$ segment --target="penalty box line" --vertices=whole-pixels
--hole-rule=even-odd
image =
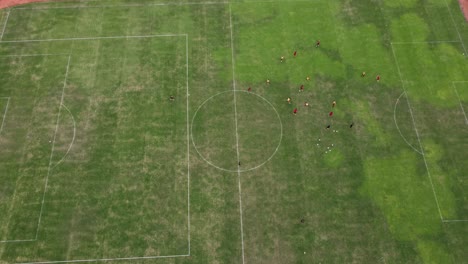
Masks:
[[[186,108],[187,116],[186,114],[187,122],[187,199],[188,233],[188,254],[179,255],[157,256],[136,257],[122,258],[113,258],[81,260],[61,261],[35,262],[28,262],[28,264],[51,263],[63,263],[86,262],[106,261],[117,260],[136,260],[165,258],[186,257],[190,256],[191,248],[190,225],[190,156],[189,133],[189,84],[188,80],[189,76],[189,59],[188,34],[162,34],[158,35],[127,36],[94,37],[82,38],[47,39],[45,40],[17,41],[7,41],[11,43],[24,42],[60,41],[87,40],[114,39],[152,38],[163,37],[185,37],[186,47]],[[52,147],[52,152],[50,157],[48,174],[46,178],[46,187],[44,190],[43,198],[41,206],[41,211],[36,232],[35,239],[27,240],[10,240],[0,241],[0,242],[32,242],[37,241],[46,193],[47,187],[48,177],[50,173],[50,168],[58,125],[64,94],[62,93],[61,102],[57,119],[56,130]],[[69,55],[69,58],[66,75],[68,76],[68,71],[70,63],[71,55],[67,54],[26,54],[24,55],[7,55],[3,57],[12,56],[38,56],[51,55],[49,56]],[[65,77],[63,92],[64,90],[66,85],[67,77]],[[6,41],[0,41],[1,42],[8,42]]]
[[[0,127],[0,136],[3,130],[4,124],[6,117],[10,101],[10,97],[0,97],[0,99],[6,99],[7,101],[7,103],[3,114],[2,121]]]
[[[4,33],[5,32],[8,21],[10,14],[11,10],[9,9],[7,12],[6,19],[4,23],[2,31],[0,35],[0,41],[2,40]],[[3,16],[2,19],[3,21]]]
[[[439,214],[442,223],[457,222],[467,222],[468,219],[444,219],[441,210],[440,205],[437,194],[435,189],[430,171],[428,165],[423,147],[418,130],[417,129],[416,124],[413,113],[407,93],[404,81],[403,81],[401,72],[398,60],[392,42],[391,45],[392,53],[394,58],[398,73],[401,84],[406,97],[409,110],[412,120],[413,125],[417,138],[422,157],[424,162],[428,177],[434,197]],[[411,42],[406,44],[412,44]],[[458,82],[452,82],[453,84]]]
[[[57,116],[55,130],[52,145],[51,155],[50,155],[47,174],[45,182],[44,190],[42,198],[41,207],[35,235],[35,240],[37,240],[40,227],[41,220],[43,212],[44,204],[48,185],[48,181],[50,173],[52,169],[51,164],[52,166],[52,161],[55,147],[55,143],[58,130],[63,103],[65,91],[67,85],[67,81],[68,77],[71,58],[71,55],[69,55],[66,70],[61,97],[59,108]]]
[[[456,94],[457,98],[459,102],[460,107],[464,115],[465,120],[465,124],[468,125],[468,119],[465,111],[460,97],[456,87],[455,83],[468,83],[468,81],[452,81],[452,85]]]
[[[161,34],[157,35],[135,35],[119,36],[97,37],[91,37],[71,38],[67,38],[45,39],[38,39],[22,40],[18,40],[0,41],[0,43],[22,43],[41,42],[45,42],[66,41],[70,41],[91,40],[116,39],[124,39],[145,38],[170,37],[185,37],[188,35],[186,34]]]
[[[66,56],[71,55],[68,53],[59,53],[55,54],[22,54],[4,55],[0,55],[0,57],[29,57],[46,56]]]
[[[401,72],[398,60],[392,43],[390,43],[391,45],[392,52],[396,65],[398,73],[399,78],[403,89],[406,96],[408,106],[414,129],[414,130],[416,134],[419,145],[419,146],[423,159],[427,173],[428,178],[431,185],[432,190],[437,207],[440,219],[442,221],[444,220],[440,207],[438,197],[436,193],[432,179],[427,162],[425,155],[425,153],[421,142],[419,133],[417,129],[413,113],[406,90],[405,84],[402,78]]]
[[[64,85],[65,85],[67,78],[70,59],[70,55],[68,54],[23,54],[25,55],[19,54],[14,54],[12,55],[1,55],[0,57],[18,57],[41,56],[59,56],[68,55],[69,59],[67,67],[64,81]],[[8,243],[29,242],[33,242],[37,241],[37,235],[40,221],[40,217],[42,214],[42,204],[40,214],[38,221],[38,225],[36,229],[36,234],[34,239],[22,239],[4,240],[0,240],[0,243]],[[3,118],[3,119],[0,130],[0,135],[4,126],[3,126],[10,99],[10,97],[0,97],[0,99],[4,98],[2,99],[8,98],[7,105]],[[52,158],[57,130],[56,130],[54,136],[54,140],[52,146],[51,154],[51,158]],[[50,171],[50,164],[49,162],[48,173],[47,171],[46,182],[46,187],[47,185],[48,178]],[[59,113],[60,115],[61,105],[60,103],[59,109]],[[62,90],[62,95],[61,99],[63,99],[63,91],[65,90]],[[56,129],[57,129],[58,126],[58,122],[56,125]],[[45,195],[45,188],[44,191],[43,195]],[[64,86],[63,89],[65,88]],[[59,115],[58,118],[60,117]]]
[[[44,264],[65,263],[77,263],[98,262],[114,261],[133,260],[137,260],[158,259],[174,258],[183,257],[188,257],[191,255],[167,255],[169,256],[165,256],[145,257],[134,257],[118,258],[114,258],[94,259],[84,259],[80,260],[60,261],[51,261],[31,262],[23,262],[17,264]]]
[[[439,41],[436,40],[432,41],[418,41],[400,42],[391,42],[392,45],[399,45],[416,44],[433,44],[450,43],[461,43],[461,41],[459,40],[441,40]]]
[[[468,55],[467,51],[465,47],[464,43],[459,30],[454,18],[452,12],[448,3],[447,0],[444,0],[445,3],[447,7],[448,11],[449,12],[452,23],[458,35],[460,42],[462,45],[464,52],[464,56],[467,57]]]

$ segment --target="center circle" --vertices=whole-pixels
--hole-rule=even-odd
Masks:
[[[233,172],[243,172],[256,169],[267,163],[276,153],[281,143],[283,131],[281,119],[275,107],[265,98],[255,93],[244,91],[234,91],[230,90],[213,95],[200,105],[193,116],[191,126],[191,137],[194,148],[203,160],[212,166],[224,171]]]

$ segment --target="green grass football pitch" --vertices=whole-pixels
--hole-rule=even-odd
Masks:
[[[0,263],[67,263],[115,261],[127,263],[467,263],[468,223],[468,119],[468,27],[456,0],[310,1],[149,1],[102,0],[41,3],[0,10]]]

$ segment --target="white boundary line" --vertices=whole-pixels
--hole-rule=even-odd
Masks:
[[[455,83],[468,83],[468,81],[464,81],[466,82],[452,82],[452,87],[453,85],[454,90],[459,101],[459,103],[465,118],[465,124],[468,125],[468,119],[465,111],[460,98],[456,87]]]
[[[187,133],[187,201],[188,209],[187,207],[188,223],[188,254],[190,257],[191,251],[191,247],[190,224],[190,139],[189,116],[189,95],[190,97],[189,90],[189,61],[188,34],[185,34],[186,46],[186,111]]]
[[[12,9],[21,10],[32,10],[55,9],[71,9],[94,8],[100,8],[123,7],[127,8],[130,7],[139,7],[162,6],[175,6],[198,5],[218,5],[237,4],[241,4],[246,3],[244,4],[261,3],[279,3],[277,4],[283,3],[273,0],[264,0],[260,1],[238,2],[226,1],[222,1],[216,2],[212,1],[200,2],[186,2],[172,3],[168,2],[164,3],[154,3],[140,4],[136,3],[134,4],[112,5],[98,5],[92,6],[84,5],[64,6],[28,7],[17,7]],[[305,3],[309,2],[312,3],[325,2],[321,0],[296,0],[289,2],[300,3]],[[98,2],[96,1],[82,1],[83,3],[90,2]],[[50,2],[46,2],[44,3],[35,3],[38,4],[50,4]]]
[[[158,35],[137,35],[119,36],[97,37],[89,37],[73,38],[69,38],[47,39],[43,39],[21,40],[0,41],[0,43],[20,43],[39,42],[43,42],[64,41],[69,41],[90,40],[112,39],[123,39],[144,38],[166,37],[178,37],[187,35],[185,34],[160,34]]]
[[[402,93],[397,99],[394,106],[394,122],[397,129],[399,133],[408,146],[410,146],[413,150],[422,155],[422,152],[418,150],[406,140],[406,139],[403,135],[398,125],[396,117],[396,112],[397,106],[399,103],[400,98],[405,94],[406,97],[406,92],[402,92]]]
[[[229,4],[230,31],[231,43],[232,70],[232,78],[234,105],[234,111],[236,140],[237,162],[238,162],[237,169],[238,178],[239,200],[240,223],[241,235],[242,263],[245,263],[244,244],[243,218],[242,200],[241,177],[240,165],[241,166],[240,160],[239,145],[238,124],[237,111],[236,92],[235,69],[235,60],[233,40],[233,28],[232,17],[231,4]]]
[[[50,155],[48,168],[47,175],[45,181],[44,190],[42,198],[41,206],[38,223],[36,229],[35,240],[37,240],[40,227],[41,220],[43,212],[44,204],[48,185],[48,181],[50,173],[52,169],[52,160],[55,146],[55,142],[58,130],[61,113],[61,109],[62,109],[65,91],[65,89],[67,85],[67,81],[69,70],[70,63],[71,59],[71,55],[68,56],[68,61],[62,90],[61,99],[57,116],[56,124],[52,145],[51,155]]]
[[[99,262],[112,261],[133,260],[155,259],[173,258],[182,257],[189,257],[189,255],[167,255],[169,256],[164,256],[144,257],[135,257],[119,258],[115,258],[95,259],[85,259],[81,260],[61,261],[52,261],[32,262],[27,262],[17,263],[20,264],[43,264],[64,263],[73,263],[94,262]]]
[[[73,137],[71,142],[65,154],[52,168],[53,169],[63,162],[65,158],[66,158],[70,151],[74,143],[76,136],[76,123],[75,119],[73,115],[66,105],[64,104],[61,105],[68,111],[68,112],[72,118],[73,124]]]
[[[1,99],[7,99],[7,102],[3,116],[1,125],[0,126],[0,134],[1,136],[1,132],[3,131],[4,124],[6,117],[6,115],[8,110],[10,99],[10,97],[4,97]]]
[[[9,19],[9,17],[11,10],[8,10],[7,13],[6,19],[4,24],[3,29],[0,35],[0,41],[2,41],[5,30]]]
[[[412,109],[406,91],[405,85],[402,78],[401,72],[392,42],[391,45],[392,53],[397,67],[398,73],[402,87],[404,91],[407,102],[414,127],[421,152],[426,169],[429,180],[436,203],[440,219],[442,221],[444,220],[441,211],[437,195],[434,186],[432,179],[427,162],[425,156],[424,150],[420,139],[419,133],[416,126]]]
[[[21,10],[32,10],[65,9],[75,9],[98,8],[103,8],[120,7],[124,8],[135,7],[140,7],[163,6],[174,6],[197,5],[218,5],[229,4],[229,1],[222,1],[220,2],[191,2],[169,3],[155,3],[139,4],[137,3],[133,4],[111,5],[96,5],[92,6],[86,5],[62,6],[36,7],[17,7],[12,9]],[[42,3],[43,4],[50,4],[50,2]],[[84,2],[89,2],[88,0]]]
[[[455,22],[452,12],[448,3],[446,0],[444,0],[445,3],[449,12],[453,25],[456,30],[457,31],[460,42],[462,45],[464,51],[464,55],[465,57],[468,56],[468,54],[464,44],[459,30]]]

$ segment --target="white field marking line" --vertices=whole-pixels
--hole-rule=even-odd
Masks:
[[[43,42],[64,41],[72,41],[87,40],[91,40],[112,39],[125,39],[142,38],[146,38],[167,37],[176,37],[185,36],[185,34],[161,34],[159,35],[139,35],[119,36],[97,37],[89,37],[73,38],[69,38],[47,39],[42,39],[22,40],[0,41],[2,43],[20,43],[39,42]]]
[[[255,96],[259,97],[263,100],[270,105],[275,112],[278,118],[280,125],[280,139],[277,146],[276,146],[275,150],[269,158],[262,163],[256,166],[245,170],[241,170],[241,172],[244,172],[254,170],[264,165],[272,159],[278,151],[280,146],[282,142],[283,134],[283,126],[281,118],[278,111],[277,110],[270,101],[269,101],[265,98],[259,95],[254,93],[250,93],[246,91],[241,91],[237,90],[237,92],[242,92],[255,95]]]
[[[460,43],[460,40],[443,40],[441,41],[423,41],[405,42],[393,42],[390,44],[397,45],[414,44],[423,44],[440,43]]]
[[[52,261],[32,262],[27,262],[17,263],[20,264],[43,264],[64,263],[73,263],[94,262],[99,262],[112,261],[133,260],[157,259],[170,258],[185,257],[189,257],[189,255],[170,255],[166,256],[158,256],[138,257],[117,258],[93,259],[74,260],[64,261]]]
[[[409,146],[418,153],[422,155],[422,153],[409,143],[403,135],[397,123],[396,116],[396,112],[397,106],[399,103],[400,98],[407,92],[402,92],[402,93],[397,99],[394,106],[394,122],[397,129],[399,133],[408,146]]]
[[[70,151],[74,143],[76,136],[76,123],[75,119],[73,115],[66,105],[63,104],[62,106],[66,109],[72,118],[73,124],[73,137],[71,142],[65,154],[52,168],[53,169],[63,162],[64,159],[66,158]]]
[[[37,240],[38,239],[26,239],[22,240],[1,240],[0,243],[5,243],[24,242],[33,242]],[[7,106],[4,114],[2,123],[0,129],[0,135],[3,128],[3,124],[5,120],[6,110],[7,112],[9,101],[10,101],[10,97],[0,97],[0,99],[8,99]],[[67,54],[33,54],[31,55],[24,55],[27,56],[45,56],[64,55],[69,55]],[[23,55],[7,55],[5,56],[0,56],[1,57],[11,57],[16,56],[23,57]]]
[[[89,262],[110,261],[129,260],[133,260],[156,259],[170,258],[185,257],[190,257],[190,211],[188,208],[188,215],[189,239],[188,237],[189,245],[189,254],[185,255],[179,255],[157,256],[136,257],[118,258],[92,259],[77,260],[63,261],[55,261],[35,262],[31,262],[19,263],[22,264],[32,264],[67,263],[72,263]],[[188,98],[189,94],[188,93],[189,89],[188,82],[188,35],[186,34],[181,35],[182,36],[186,36],[186,42],[187,46],[186,47],[187,55],[186,59],[187,65],[187,118],[188,116]],[[32,240],[23,240],[26,241],[37,241],[37,233],[39,229],[39,223],[38,228],[36,234],[36,239]],[[188,204],[190,201],[190,196],[188,193]],[[67,107],[66,106],[61,103],[61,106]],[[188,171],[190,166],[188,162]],[[189,127],[187,120],[187,128]],[[188,192],[190,187],[188,184]],[[68,70],[69,65],[67,67],[67,74]],[[190,179],[188,173],[188,180]],[[189,143],[188,145],[188,151],[189,149]],[[189,157],[189,151],[188,153],[188,159]],[[42,212],[42,206],[41,208],[41,214]],[[189,131],[186,132],[189,133]],[[71,55],[69,58],[70,59]]]
[[[7,98],[7,102],[3,116],[1,125],[0,126],[0,134],[1,136],[1,132],[3,131],[4,124],[6,117],[6,115],[8,110],[10,99],[10,97],[5,97]]]
[[[220,2],[191,2],[169,3],[162,3],[134,4],[112,5],[98,5],[92,6],[84,5],[66,6],[62,6],[56,7],[58,6],[40,7],[22,7],[12,8],[18,10],[27,10],[62,9],[74,9],[97,8],[104,8],[121,7],[125,8],[132,7],[140,7],[163,6],[174,6],[197,5],[218,5],[230,4],[226,1],[222,1]],[[88,0],[84,2],[89,2]]]
[[[465,57],[468,56],[467,51],[464,44],[459,30],[456,24],[450,8],[447,1],[445,0],[444,1],[445,3],[449,12],[453,25],[456,30],[459,37],[460,42],[462,45],[464,52]]]
[[[234,103],[235,125],[236,140],[237,162],[238,162],[237,169],[238,178],[239,198],[240,225],[241,233],[242,259],[242,263],[245,263],[244,245],[243,230],[243,223],[242,194],[241,183],[240,160],[239,145],[238,124],[237,111],[236,92],[235,69],[235,60],[233,40],[233,30],[232,15],[231,4],[229,4],[230,31],[231,43],[232,70],[232,78]]]
[[[0,57],[28,57],[45,56],[61,56],[70,55],[67,53],[59,54],[59,53],[57,54],[21,54],[5,55],[0,55]]]
[[[8,10],[5,23],[4,24],[2,32],[0,36],[0,41],[2,41],[3,36],[9,19],[9,17],[11,10]]]
[[[67,81],[69,70],[70,63],[71,59],[71,54],[68,58],[68,62],[67,64],[65,76],[62,90],[61,99],[57,116],[56,125],[52,144],[51,156],[50,154],[48,169],[46,177],[42,199],[40,212],[37,226],[36,231],[35,238],[37,241],[43,211],[46,193],[47,192],[48,182],[49,176],[52,169],[52,160],[55,146],[55,142],[58,130],[61,113],[61,111],[63,104],[65,89],[67,85]]]
[[[187,202],[188,206],[187,210],[188,222],[188,255],[192,254],[191,253],[191,248],[190,225],[190,138],[189,115],[189,95],[190,97],[189,90],[189,57],[188,38],[188,34],[185,34],[186,44],[186,111],[187,133]]]
[[[392,51],[395,62],[397,67],[398,73],[402,87],[403,88],[409,109],[413,124],[416,134],[417,138],[420,148],[423,159],[426,169],[429,180],[436,203],[439,214],[441,221],[444,221],[441,211],[438,199],[434,186],[425,155],[424,151],[420,138],[419,133],[416,126],[412,109],[407,95],[406,90],[401,74],[401,72],[397,58],[392,43],[391,45]]]
[[[32,262],[22,263],[23,264],[58,263],[72,263],[87,262],[110,261],[126,260],[151,259],[173,258],[182,257],[189,257],[190,254],[186,255],[179,255],[157,256],[136,257],[118,258],[92,259],[81,260],[61,261]],[[186,36],[186,49],[187,53],[186,57],[187,67],[187,118],[188,116],[188,98],[189,94],[188,93],[189,89],[188,84],[188,35],[186,34],[176,35],[179,36]],[[39,229],[40,219],[39,217],[39,221],[36,233],[36,238],[33,240],[17,240],[15,241],[11,240],[7,242],[17,242],[32,241],[36,241],[37,239]],[[190,208],[188,207],[188,225],[189,233],[188,231],[189,239],[188,237],[189,245],[189,254],[190,252]],[[45,191],[44,194],[41,209],[41,216],[44,202]],[[188,203],[190,202],[190,195],[188,192]],[[69,63],[67,66],[67,71],[66,76],[68,73]],[[55,143],[55,137],[56,133],[55,132],[53,147]],[[61,106],[67,107],[65,106],[61,101]],[[190,187],[188,181],[188,191]],[[69,57],[69,61],[70,63],[71,54]],[[52,150],[51,157],[52,158],[53,151]],[[188,162],[188,170],[190,166]],[[188,173],[188,180],[190,179]],[[63,98],[63,92],[62,94],[62,100]],[[188,145],[188,151],[189,149],[189,143]],[[188,153],[188,159],[189,157],[189,151]],[[58,116],[57,123],[59,119]],[[188,129],[188,122],[187,127]],[[49,166],[50,168],[50,161]],[[59,110],[60,113],[60,107]],[[189,133],[189,131],[186,132]]]
[[[37,240],[37,238],[35,239],[26,239],[8,240],[1,240],[0,243],[6,243],[23,242],[32,242]],[[10,99],[10,97],[0,97],[0,99],[8,99],[7,106],[5,110],[5,112],[3,118],[2,124],[0,128],[0,135],[3,128],[3,125],[8,107]],[[23,56],[21,55],[10,55],[13,56]],[[43,56],[43,54],[41,55],[37,54],[37,56]],[[34,56],[36,56],[35,54]]]
[[[29,239],[27,240],[4,240],[0,241],[0,243],[8,243],[23,242],[33,242],[37,240],[35,239]]]
[[[240,4],[263,3],[282,3],[277,1],[272,0],[270,1],[259,1],[241,2],[223,1],[215,2],[211,1],[203,2],[189,2],[169,3],[171,2],[161,3],[135,4],[113,5],[101,5],[91,6],[83,5],[65,6],[33,7],[17,7],[12,9],[21,10],[33,10],[56,9],[71,9],[94,8],[101,8],[124,7],[126,8],[131,7],[140,7],[163,6],[176,6],[199,5],[225,5],[233,3],[234,4]],[[309,2],[313,3],[318,2],[322,2],[322,0],[298,0],[294,1],[289,1],[296,3],[304,2],[305,3]],[[83,3],[90,2],[98,2],[96,1],[82,1]],[[45,2],[44,4],[50,4],[50,2]]]
[[[459,222],[468,222],[468,220],[443,220],[442,222],[446,223]]]
[[[4,16],[5,18],[4,12],[1,12],[2,15],[0,19],[0,22],[3,21]]]
[[[468,119],[465,111],[460,98],[454,81],[453,83],[452,81],[452,85],[454,89],[456,94],[459,101],[459,103],[465,118],[465,124],[468,125]],[[0,130],[1,132],[1,128]]]
[[[249,92],[241,90],[236,90],[236,92],[242,92],[250,95],[254,95],[258,97],[270,105],[275,112],[278,118],[280,125],[280,138],[278,144],[275,149],[271,156],[262,163],[254,167],[246,169],[240,170],[240,172],[245,172],[257,169],[262,166],[269,162],[275,155],[279,149],[282,142],[283,132],[283,125],[279,113],[272,103],[265,98],[253,92]],[[196,144],[192,132],[191,135],[192,143],[195,150],[202,159],[208,164],[213,167],[223,171],[230,172],[237,172],[237,170],[226,169],[218,166],[214,164],[205,158],[200,152]],[[193,125],[195,120],[198,113],[201,109],[207,102],[220,95],[225,93],[232,92],[232,90],[227,90],[213,95],[201,103],[195,112],[191,122],[191,131],[193,131]]]

